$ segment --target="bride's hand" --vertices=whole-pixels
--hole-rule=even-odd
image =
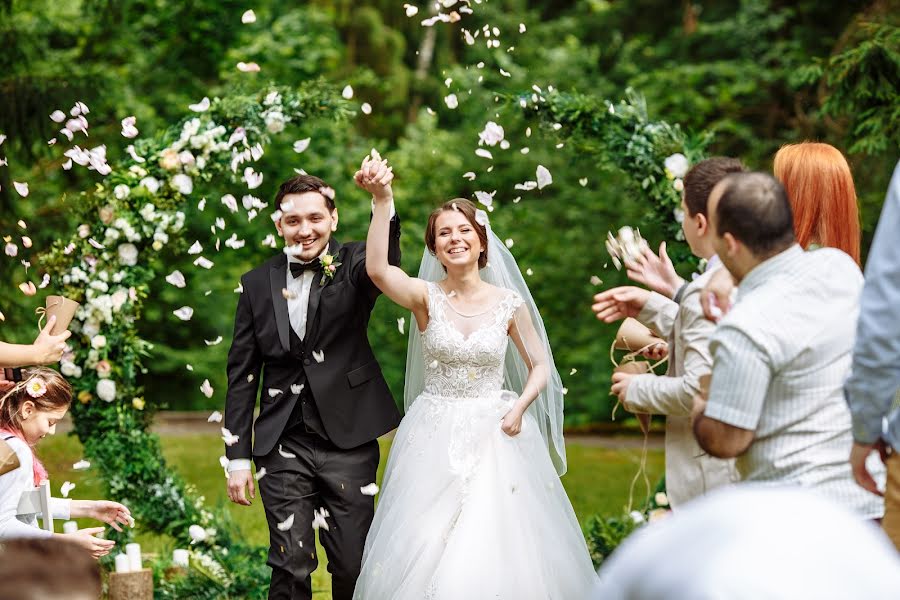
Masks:
[[[365,157],[359,169],[354,175],[354,180],[357,186],[373,195],[374,201],[387,201],[393,198],[391,184],[394,176],[391,166],[373,150],[372,154]]]
[[[515,408],[508,411],[501,421],[501,428],[504,433],[511,437],[518,435],[522,429],[522,422],[523,414]]]

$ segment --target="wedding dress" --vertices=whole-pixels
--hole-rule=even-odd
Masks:
[[[368,536],[354,600],[579,600],[587,597],[597,581],[585,541],[537,423],[530,411],[524,415],[521,433],[511,438],[500,429],[501,421],[519,395],[502,389],[510,323],[522,306],[522,298],[512,290],[497,288],[499,299],[489,310],[475,315],[460,314],[437,282],[428,282],[429,321],[420,341],[424,360],[424,388],[406,414],[394,438],[373,523]]]

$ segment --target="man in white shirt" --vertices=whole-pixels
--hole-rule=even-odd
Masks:
[[[853,259],[838,250],[827,248],[806,252],[796,244],[791,210],[785,190],[777,180],[765,173],[731,175],[715,187],[708,202],[717,253],[739,285],[738,302],[720,322],[710,344],[714,367],[707,402],[700,400],[694,406],[694,432],[701,447],[712,455],[724,458],[737,457],[736,465],[743,480],[797,485],[813,490],[865,518],[877,519],[884,513],[879,497],[856,486],[846,458],[852,445],[850,414],[843,397],[843,384],[849,369],[863,276]]]

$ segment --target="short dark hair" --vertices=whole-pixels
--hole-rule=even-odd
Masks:
[[[101,593],[101,577],[99,565],[88,552],[69,541],[50,538],[40,539],[29,538],[6,540],[0,542],[0,579],[3,583],[3,599],[8,600],[24,600],[79,599],[98,598]]]
[[[746,246],[756,257],[768,257],[784,250],[796,242],[795,238],[791,208],[785,189],[777,179],[766,173],[756,172],[729,175],[723,181],[724,189],[716,207],[716,229],[718,237],[729,233]]]
[[[330,195],[322,192],[323,189],[332,189],[328,184],[318,177],[310,175],[297,175],[281,184],[275,198],[275,210],[280,210],[283,197],[290,194],[301,194],[309,192],[316,192],[322,195],[329,211],[334,211],[336,207],[333,197],[333,189]]]
[[[730,174],[746,172],[746,168],[740,160],[735,158],[718,156],[703,160],[694,165],[686,174],[683,181],[684,187],[684,201],[690,217],[699,214],[707,215],[707,208],[709,196],[716,184]]]
[[[457,198],[446,202],[432,212],[429,216],[425,233],[425,242],[427,248],[433,255],[436,251],[436,240],[437,234],[435,230],[437,218],[444,212],[457,211],[463,214],[475,230],[483,250],[479,257],[478,264],[479,270],[486,267],[488,259],[488,238],[486,226],[478,222],[477,215],[477,206],[470,200],[463,198]]]

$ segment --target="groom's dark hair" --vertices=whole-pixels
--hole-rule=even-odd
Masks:
[[[684,201],[690,217],[700,214],[708,217],[707,212],[708,198],[716,184],[730,174],[746,172],[746,168],[739,159],[719,156],[703,160],[694,165],[687,173],[684,178]]]
[[[309,192],[316,192],[323,196],[325,202],[329,212],[334,211],[336,207],[333,197],[333,189],[320,178],[310,175],[297,175],[281,184],[275,198],[275,210],[280,209],[283,197],[290,194],[301,194]],[[324,190],[331,190],[331,194],[322,191]]]

